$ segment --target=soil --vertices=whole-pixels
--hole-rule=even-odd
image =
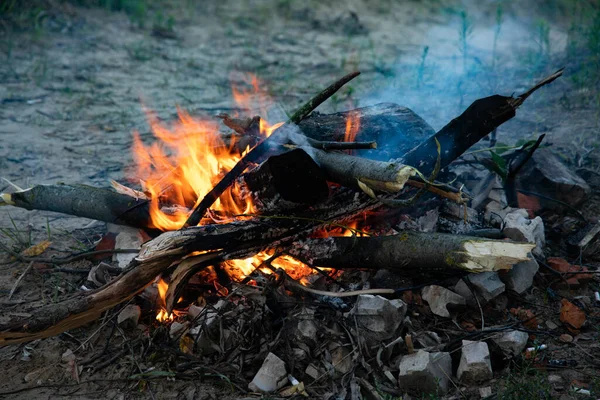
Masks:
[[[17,21],[11,14],[0,20],[0,178],[0,192],[10,191],[12,184],[22,187],[60,182],[77,183],[108,187],[111,179],[128,184],[133,131],[138,131],[145,142],[153,141],[144,110],[145,106],[167,122],[176,119],[178,106],[195,116],[212,117],[220,112],[243,113],[233,101],[231,87],[244,83],[244,73],[255,73],[280,110],[290,112],[322,88],[351,70],[361,70],[361,76],[318,109],[322,112],[338,111],[389,100],[411,108],[438,130],[474,100],[489,95],[519,93],[549,73],[566,66],[565,76],[532,96],[513,119],[498,129],[498,142],[510,144],[546,133],[546,139],[571,167],[587,170],[597,180],[600,107],[598,86],[577,84],[577,77],[585,70],[587,49],[571,56],[571,20],[551,1],[528,2],[526,7],[506,1],[500,32],[496,34],[496,2],[406,1],[297,2],[227,1],[198,3],[187,1],[152,4],[141,21],[124,12],[61,3],[45,9],[44,19]],[[156,381],[143,388],[118,380],[130,372],[130,366],[116,363],[93,373],[83,372],[84,386],[77,383],[61,358],[66,349],[92,354],[102,349],[102,333],[87,346],[80,345],[100,327],[94,324],[53,338],[0,349],[4,378],[0,383],[0,397],[19,388],[40,387],[5,396],[13,398],[120,398],[139,397],[170,398],[237,398],[226,384]],[[53,243],[43,256],[64,255],[92,248],[107,230],[104,224],[60,214],[3,207],[0,211],[1,242],[17,249],[48,239]],[[27,264],[12,262],[6,253],[0,271],[0,301],[4,316],[19,312],[21,302],[48,303],[79,288],[86,274],[44,273],[43,266],[34,265],[10,300],[8,294]],[[461,9],[466,9],[473,28],[467,30],[466,47],[461,40]],[[154,28],[164,16],[173,16],[172,31],[161,35]],[[591,200],[582,207],[587,217],[598,214],[597,202]],[[64,266],[85,271],[92,262],[81,261]],[[566,382],[586,377],[577,371],[566,371]],[[569,351],[562,358],[583,358],[577,351]],[[550,31],[545,35],[539,33],[542,19]]]

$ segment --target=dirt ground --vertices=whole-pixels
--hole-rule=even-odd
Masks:
[[[132,131],[138,130],[146,142],[153,140],[141,103],[167,122],[176,118],[177,105],[199,117],[235,110],[230,86],[242,82],[240,72],[254,73],[284,111],[289,112],[331,82],[354,69],[363,75],[318,109],[323,112],[338,111],[388,100],[411,108],[438,130],[475,99],[497,93],[505,95],[521,92],[538,79],[562,67],[567,67],[565,76],[533,96],[518,112],[516,118],[498,129],[498,142],[509,144],[544,133],[560,155],[574,168],[583,169],[597,180],[600,106],[596,63],[600,56],[585,46],[592,24],[583,2],[555,1],[379,1],[245,1],[195,2],[185,0],[148,4],[143,15],[59,2],[43,2],[40,8],[0,15],[0,176],[20,187],[59,182],[81,183],[108,188],[110,179],[125,182],[131,162]],[[86,385],[78,385],[65,369],[61,356],[66,350],[81,351],[81,344],[100,326],[96,324],[53,338],[0,349],[3,377],[0,381],[0,398],[237,398],[226,384],[197,382],[183,384],[166,380],[148,383],[148,390],[118,379],[129,373],[129,365],[111,365],[101,371],[80,375]],[[22,248],[49,238],[52,244],[46,255],[71,253],[92,247],[105,231],[104,224],[59,214],[4,207],[0,209],[1,242]],[[18,313],[21,301],[49,302],[77,289],[86,275],[29,273],[10,301],[7,295],[27,265],[11,261],[6,253],[0,270],[0,303],[4,314]],[[586,216],[598,215],[598,209],[591,203],[582,206]],[[8,182],[1,180],[0,192],[13,190]],[[68,267],[86,269],[88,260]],[[156,26],[168,31],[167,35],[156,34]],[[5,394],[39,384],[38,388]],[[101,340],[94,340],[95,349],[102,346]],[[498,24],[498,9],[503,13]]]

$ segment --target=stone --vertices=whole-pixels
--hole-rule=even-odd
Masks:
[[[117,324],[126,329],[133,329],[137,326],[139,319],[141,315],[141,311],[140,307],[136,305],[131,304],[124,307],[119,314],[117,318]]]
[[[555,330],[559,328],[559,325],[551,320],[546,320],[545,323],[548,329],[551,330]]]
[[[331,363],[337,374],[340,376],[344,375],[351,371],[354,365],[351,357],[349,356],[350,352],[349,350],[338,342],[329,342],[328,349],[331,354]]]
[[[287,382],[287,373],[285,363],[273,353],[269,353],[265,359],[261,367],[248,386],[249,389],[254,392],[261,392],[270,393],[282,388]]]
[[[489,387],[485,387],[479,388],[479,393],[481,398],[484,399],[492,396],[493,392],[492,391],[492,387],[488,386]]]
[[[596,222],[597,223],[591,223],[586,226],[570,237],[567,241],[568,250],[575,256],[589,257],[597,253],[600,249],[600,223]]]
[[[188,309],[188,314],[189,318],[193,320],[197,318],[204,309],[204,307],[201,307],[194,304],[191,304]]]
[[[493,336],[491,341],[498,346],[506,356],[510,357],[514,357],[520,354],[525,348],[527,344],[529,337],[527,333],[521,331],[513,330],[511,331],[503,332]]]
[[[474,341],[462,340],[462,352],[457,374],[458,379],[462,382],[475,384],[485,382],[493,377],[493,373],[490,360],[490,353],[487,343]]]
[[[146,239],[143,233],[140,229],[112,224],[107,224],[107,232],[116,233],[114,249],[139,249]],[[115,253],[113,256],[113,261],[116,262],[119,267],[123,269],[127,267],[130,263],[137,255],[136,253]]]
[[[495,201],[491,201],[485,206],[484,217],[484,221],[494,226],[502,226],[504,222],[506,215],[514,211],[518,210],[518,208],[507,207],[506,203],[502,203]]]
[[[297,316],[298,321],[294,333],[297,340],[312,346],[316,344],[317,340],[317,326],[314,320],[314,310],[310,309],[304,308]]]
[[[468,275],[468,278],[474,287],[480,301],[489,302],[497,296],[505,291],[505,284],[500,279],[497,272],[493,272],[489,272],[473,273]]]
[[[187,320],[183,323],[177,322],[179,321],[175,321],[170,325],[169,334],[172,339],[174,339],[180,337],[189,326],[189,322]]]
[[[432,312],[436,315],[449,318],[450,317],[450,313],[448,309],[448,305],[466,305],[466,301],[465,298],[443,287],[436,285],[431,285],[422,289],[422,297],[429,305]]]
[[[539,265],[535,259],[532,256],[529,261],[521,262],[515,265],[509,270],[499,275],[501,280],[502,280],[508,289],[520,294],[522,294],[532,286],[534,278],[539,269]]]
[[[559,340],[565,343],[572,343],[574,339],[572,335],[566,334],[561,334],[559,338]]]
[[[310,377],[314,380],[316,380],[320,375],[319,369],[314,365],[313,364],[309,364],[305,370],[305,374]]]
[[[518,209],[507,214],[504,219],[504,226],[503,233],[506,237],[516,241],[524,241],[536,244],[536,248],[532,250],[533,254],[539,256],[543,256],[543,248],[545,244],[545,237],[543,220],[539,217],[532,219],[528,218],[528,212],[523,209]]]
[[[533,155],[532,159],[526,164],[518,176],[518,187],[541,194],[552,199],[558,200],[573,206],[580,204],[587,196],[591,191],[590,186],[578,175],[565,165],[559,157],[554,154],[550,148],[540,148]],[[559,203],[540,198],[540,202],[544,208],[553,209],[560,209],[565,208]]]
[[[403,357],[399,364],[399,369],[398,384],[401,389],[412,389],[427,393],[446,393],[448,389],[448,385],[452,372],[452,360],[450,354],[441,352],[435,353],[429,353],[423,350],[420,350],[415,353]]]
[[[442,340],[436,332],[430,331],[424,331],[415,336],[414,340],[420,344],[424,348],[430,348],[438,346],[442,344]]]
[[[469,286],[464,280],[465,279],[460,279],[452,289],[454,292],[465,298],[466,301],[468,305],[476,306],[477,302],[472,291],[471,290]]]
[[[378,341],[388,339],[394,336],[397,330],[405,316],[407,308],[406,303],[399,299],[389,300],[381,296],[375,295],[360,295],[351,311],[347,315],[355,319],[358,326],[364,336],[369,339]]]

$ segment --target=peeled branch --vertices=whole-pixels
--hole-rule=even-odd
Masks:
[[[411,272],[420,271],[452,270],[473,273],[495,271],[512,268],[517,263],[529,260],[528,254],[535,246],[534,244],[513,242],[450,234],[413,232],[406,231],[397,235],[370,237],[334,237],[323,239],[310,239],[303,241],[289,252],[290,255],[306,261],[312,265],[340,269],[356,268],[375,269],[386,269]]]

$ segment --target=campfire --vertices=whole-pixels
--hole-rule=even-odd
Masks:
[[[133,142],[134,164],[128,173],[128,185],[112,182],[112,190],[79,185],[42,185],[1,195],[3,203],[21,208],[56,211],[126,226],[149,237],[119,276],[102,285],[32,312],[32,316],[0,326],[0,345],[8,345],[53,336],[98,319],[107,310],[140,298],[151,299],[152,320],[169,330],[168,340],[178,343],[178,355],[192,363],[215,362],[214,369],[249,380],[251,391],[271,392],[287,386],[285,395],[306,394],[305,382],[345,376],[358,368],[395,382],[390,366],[398,352],[452,364],[441,342],[408,333],[419,329],[403,325],[408,303],[422,307],[425,300],[437,317],[449,318],[453,307],[465,307],[471,284],[461,293],[458,280],[466,275],[500,281],[513,266],[530,262],[538,244],[532,236],[510,234],[510,221],[530,218],[515,208],[519,172],[540,145],[542,138],[515,149],[509,160],[493,160],[504,175],[504,184],[471,190],[454,184],[450,165],[509,118],[534,91],[560,77],[562,69],[515,98],[496,95],[478,100],[437,132],[411,110],[394,104],[380,104],[331,115],[312,111],[359,73],[348,74],[317,95],[286,120],[265,120],[271,102],[256,77],[249,78],[249,89],[233,88],[234,100],[245,113],[198,118],[179,108],[177,122],[165,123],[150,111],[146,113],[155,140],[147,144],[136,131]],[[403,279],[406,285],[398,287],[396,278],[370,280],[369,271],[385,271]],[[430,382],[431,391],[447,390],[448,375]],[[374,390],[366,378],[352,376],[365,391]],[[507,192],[504,206],[491,193],[498,188]],[[476,201],[487,216],[482,220],[470,206]],[[410,380],[403,376],[400,362],[400,380],[410,388]],[[446,279],[453,279],[457,286],[449,292]],[[505,222],[499,227],[494,218],[501,213]],[[427,350],[415,352],[413,340]],[[267,376],[269,367],[280,375]]]

